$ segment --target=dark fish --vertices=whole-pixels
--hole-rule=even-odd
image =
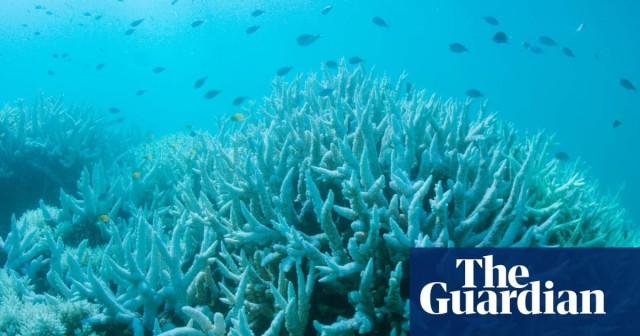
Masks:
[[[27,28],[28,26],[28,24],[24,23],[22,25],[23,28]]]
[[[51,11],[46,11],[45,14],[48,15],[53,15],[53,12]]]
[[[284,76],[290,72],[291,69],[292,71],[292,67],[284,66],[286,67],[281,67],[281,68],[277,70],[277,76]]]
[[[35,32],[34,33],[35,36],[40,36],[41,34],[41,32],[37,31]]]
[[[52,56],[54,58],[59,58],[59,55],[57,53],[53,53]]]
[[[144,89],[140,89],[136,91],[136,95],[138,96],[142,96],[146,91]]]
[[[318,94],[321,97],[326,97],[332,94],[334,90],[333,88],[327,88],[320,90]]]
[[[89,17],[93,15],[89,12],[84,12],[83,15],[87,17]]]
[[[414,85],[410,82],[408,82],[407,81],[405,90],[406,94],[411,94],[411,93],[413,90]]]
[[[328,5],[326,6],[322,9],[320,13],[322,14],[320,15],[325,15],[329,13],[332,9],[333,7],[332,5]]]
[[[137,19],[139,20],[132,21],[130,24],[131,27],[136,27],[140,25],[144,20],[145,19]]]
[[[68,53],[63,53],[61,56],[61,58],[66,58],[68,55]]]
[[[128,29],[125,33],[125,35],[132,35],[136,30],[133,28]]]
[[[353,56],[348,59],[348,62],[353,65],[359,64],[363,62],[365,60],[357,56]]]
[[[467,96],[471,98],[477,98],[484,97],[484,94],[478,90],[476,89],[468,89],[466,92]]]
[[[204,98],[209,99],[215,98],[221,91],[219,90],[210,90],[205,93]]]
[[[235,106],[237,106],[241,104],[245,101],[247,97],[241,96],[236,98],[235,98],[232,103]]]
[[[543,49],[538,46],[534,45],[531,45],[528,49],[532,54],[540,54],[544,53]]]
[[[197,89],[201,87],[202,87],[208,78],[207,76],[200,78],[196,80],[193,86],[196,90]]]
[[[463,44],[459,43],[452,43],[449,45],[449,49],[451,52],[458,53],[468,52],[468,50]]]
[[[506,43],[510,40],[509,39],[505,32],[498,32],[496,33],[495,33],[492,39],[492,41],[499,44]]]
[[[47,74],[51,76],[55,75],[55,72],[53,70],[49,70],[48,69]]]
[[[528,42],[522,42],[522,46],[526,49],[529,49],[531,46],[532,45]]]
[[[324,63],[326,67],[333,69],[337,69],[338,65],[337,62],[329,60],[330,61],[325,61]]]
[[[630,90],[636,90],[636,89],[632,83],[627,79],[623,78],[620,78],[619,80],[619,84],[624,88]]]
[[[101,19],[103,16],[102,15],[98,15],[93,18],[96,20],[96,21]]]
[[[246,34],[251,34],[257,31],[260,27],[260,26],[255,25],[253,26],[248,27],[245,31]]]
[[[116,114],[121,112],[120,111],[117,107],[113,107],[109,108],[108,112],[112,114]]]
[[[562,49],[561,49],[563,53],[564,54],[569,57],[573,58],[575,57],[572,51],[572,50],[567,47],[562,47]]]
[[[100,63],[102,64],[98,64],[96,67],[96,70],[99,71],[104,68],[105,64],[104,63]]]
[[[192,21],[191,27],[195,28],[200,26],[206,21],[202,20],[197,20],[193,22]]]
[[[171,5],[175,5],[178,1],[179,0],[173,0],[171,3]]]
[[[481,18],[487,23],[491,25],[495,26],[499,25],[499,21],[495,18],[491,16],[485,16]]]
[[[157,74],[162,72],[166,70],[165,69],[164,67],[155,67],[153,70],[153,72]]]
[[[372,20],[373,24],[375,24],[375,25],[387,28],[389,28],[388,24],[385,21],[385,20],[379,17],[373,17]]]
[[[549,46],[557,46],[557,43],[551,38],[547,36],[540,36],[538,40],[541,43],[544,45]]]
[[[316,41],[321,35],[319,34],[315,35],[309,34],[303,34],[298,36],[296,40],[298,45],[301,46],[306,46],[310,45]]]
[[[257,9],[259,10],[254,10],[251,14],[252,17],[257,17],[265,13],[265,11],[263,10]]]
[[[567,153],[562,151],[559,151],[554,154],[555,158],[559,160],[560,161],[566,161],[570,159],[570,157]]]
[[[35,9],[37,10],[41,10],[46,8],[41,5],[35,5]]]
[[[613,123],[613,128],[618,128],[621,124],[622,123],[618,120],[614,120]]]

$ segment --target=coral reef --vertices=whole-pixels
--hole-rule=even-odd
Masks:
[[[473,117],[468,103],[442,101],[421,91],[406,93],[401,89],[404,76],[397,81],[341,66],[336,73],[330,69],[288,83],[276,78],[273,93],[258,110],[248,112],[245,122],[226,121],[216,133],[176,134],[137,146],[118,160],[86,167],[78,182],[78,193],[62,192],[60,210],[41,205],[36,214],[15,221],[3,248],[9,256],[4,269],[34,281],[46,274],[46,282],[23,290],[31,296],[55,297],[58,302],[93,306],[99,312],[82,320],[83,326],[59,318],[59,333],[90,327],[99,332],[125,324],[136,336],[152,332],[157,335],[296,335],[409,334],[408,257],[410,247],[532,246],[638,246],[638,236],[614,198],[601,197],[577,166],[550,158],[551,139],[539,134],[524,138],[482,106]]]

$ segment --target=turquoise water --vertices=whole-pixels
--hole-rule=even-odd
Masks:
[[[637,156],[640,139],[640,92],[623,89],[617,82],[623,76],[640,87],[640,68],[637,60],[640,53],[640,4],[636,1],[399,1],[199,1],[181,0],[172,5],[170,1],[4,1],[0,5],[0,79],[0,101],[7,102],[23,97],[29,100],[41,91],[44,95],[64,96],[67,103],[86,103],[105,110],[116,106],[127,122],[153,126],[153,133],[161,134],[175,131],[190,123],[195,128],[210,129],[218,116],[230,115],[257,102],[270,93],[270,82],[279,68],[289,66],[294,69],[285,77],[292,78],[296,73],[319,71],[321,62],[354,56],[363,58],[367,67],[375,66],[378,72],[397,76],[406,70],[412,83],[444,97],[465,98],[466,89],[476,88],[486,95],[491,110],[523,131],[543,130],[557,134],[558,149],[584,161],[605,190],[615,191],[624,183],[623,202],[637,219],[635,191],[640,189],[640,161]],[[575,58],[566,57],[558,47],[547,47],[536,41],[543,34],[574,51]],[[303,33],[322,34],[316,42],[306,47],[296,45],[296,37]],[[451,42],[462,42],[470,52],[456,55],[447,49]],[[511,40],[506,44],[496,44],[490,39],[496,31],[504,31]],[[525,41],[543,47],[544,54],[533,54],[520,44]],[[203,99],[204,91],[212,89],[222,91],[215,99]],[[132,21],[144,19],[132,35],[125,35]],[[376,15],[388,22],[389,28],[374,25],[371,20]],[[250,97],[240,108],[231,104],[238,95]],[[482,16],[493,16],[500,22],[498,26],[487,25]],[[193,89],[195,79],[209,77],[202,89]],[[244,30],[255,25],[261,27],[249,36]],[[321,16],[320,11],[327,5],[334,6],[329,13]],[[260,8],[266,12],[254,18],[251,13]],[[151,70],[160,66],[167,69],[158,75]],[[196,20],[206,21],[198,27],[190,26]],[[615,119],[622,123],[617,129],[612,126]],[[135,95],[138,90],[146,90],[142,96]]]

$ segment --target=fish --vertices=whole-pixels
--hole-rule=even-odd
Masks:
[[[53,53],[52,56],[54,58],[59,58],[59,55],[57,53]]]
[[[484,97],[484,94],[478,90],[476,89],[469,89],[466,91],[466,95],[471,98],[479,98]]]
[[[132,178],[132,179],[136,180],[140,178],[141,176],[141,172],[139,171],[134,171],[131,176]]]
[[[197,89],[201,87],[202,87],[208,78],[209,77],[205,76],[200,78],[195,81],[193,86],[196,90]]]
[[[96,68],[94,68],[98,71],[102,70],[104,68],[105,64],[103,63],[96,65]]]
[[[252,17],[257,17],[265,13],[265,11],[263,10],[257,9],[259,10],[254,10],[251,14]]]
[[[53,13],[52,11],[46,11],[45,14],[50,16],[54,14]]]
[[[210,99],[214,98],[222,92],[219,90],[210,90],[206,92],[204,96],[205,99]]]
[[[145,19],[140,19],[133,21],[130,23],[130,27],[136,27],[140,25],[144,20]]]
[[[454,53],[462,53],[470,51],[462,44],[460,43],[455,42],[457,43],[451,43],[449,46],[449,50]]]
[[[532,46],[531,45],[530,43],[525,41],[526,42],[522,42],[522,46],[526,49],[528,49]]]
[[[284,76],[290,72],[291,69],[292,71],[292,67],[284,66],[277,70],[276,76]]]
[[[116,114],[120,112],[119,108],[115,107],[110,107],[112,108],[109,108],[108,112],[112,114]]]
[[[241,105],[247,98],[248,97],[240,96],[236,98],[232,101],[232,104],[235,106]]]
[[[533,54],[542,54],[544,53],[543,49],[538,46],[534,45],[532,45],[527,49]]]
[[[387,24],[385,20],[380,17],[373,17],[372,20],[373,24],[382,27],[389,28],[389,25]]]
[[[624,88],[630,90],[636,90],[635,86],[632,84],[630,80],[624,78],[620,78],[619,80],[619,84]]]
[[[547,36],[540,36],[538,39],[541,44],[548,46],[557,46],[557,43],[551,38]]]
[[[622,123],[618,120],[614,120],[613,123],[613,128],[618,128],[621,124]]]
[[[126,32],[125,30],[125,35],[132,35],[136,30],[133,28],[128,29]]]
[[[334,90],[334,88],[325,88],[321,90],[320,90],[318,94],[321,97],[326,97],[332,94]]]
[[[48,69],[47,74],[51,76],[55,75],[55,72],[53,70],[49,70]]]
[[[104,15],[98,15],[93,18],[96,20],[96,21],[101,19],[103,16]]]
[[[66,52],[62,54],[61,57],[62,58],[66,58],[68,56],[68,52],[67,54]]]
[[[230,118],[231,121],[237,121],[235,122],[244,121],[245,118],[243,114],[241,113],[234,113]]]
[[[157,74],[159,73],[163,73],[161,72],[165,71],[165,68],[163,67],[155,67],[152,71]]]
[[[554,156],[555,158],[560,161],[567,161],[571,158],[570,157],[567,153],[562,151],[559,151],[554,154]]]
[[[42,10],[47,8],[41,5],[35,5],[35,9],[38,10]]]
[[[171,3],[171,5],[175,5],[178,1],[179,0],[173,0]]]
[[[337,62],[330,60],[324,62],[325,66],[332,69],[337,69],[338,65]]]
[[[487,23],[493,26],[495,26],[499,25],[499,21],[494,17],[490,16],[483,16],[482,19]]]
[[[140,89],[136,91],[136,95],[138,96],[142,96],[146,91],[144,89]]]
[[[320,11],[321,15],[325,15],[329,13],[332,9],[333,7],[332,5],[328,5],[326,6]]]
[[[41,34],[41,32],[37,31],[35,32],[34,33],[35,36],[40,36]]]
[[[584,27],[584,23],[580,23],[576,30],[576,32],[580,32],[582,31]]]
[[[508,43],[509,39],[505,32],[498,32],[496,33],[495,33],[492,39],[492,41],[499,44]]]
[[[359,64],[365,61],[363,60],[365,59],[361,59],[363,58],[357,56],[353,56],[348,59],[348,62],[353,65]]]
[[[248,27],[245,31],[246,34],[252,34],[261,28],[260,27],[260,26],[255,25],[253,26]]]
[[[296,39],[298,45],[301,46],[308,46],[315,42],[315,41],[322,36],[319,34],[315,35],[309,34],[300,34]]]
[[[116,123],[120,123],[124,122],[125,118],[126,117],[121,117],[114,119],[115,124]]]
[[[191,27],[194,28],[201,26],[205,21],[203,20],[197,20],[191,23]]]
[[[407,81],[405,90],[406,94],[411,94],[411,93],[413,90],[414,85],[410,82],[408,82]]]
[[[85,17],[89,17],[93,15],[89,12],[84,12],[83,14]]]
[[[564,54],[569,57],[573,58],[575,57],[572,51],[572,50],[567,47],[562,47],[562,49],[561,49],[563,53]]]
[[[105,214],[98,216],[98,220],[104,223],[107,223],[109,220],[109,216]]]

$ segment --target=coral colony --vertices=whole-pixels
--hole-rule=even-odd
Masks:
[[[124,151],[111,150],[131,143],[113,138],[114,131],[103,132],[100,123],[92,121],[78,109],[66,109],[54,102],[37,104],[33,109],[8,105],[0,114],[3,130],[0,170],[4,179],[11,179],[9,160],[28,152],[34,160],[58,160],[64,166],[83,161],[76,186],[62,188],[59,201],[45,203],[11,219],[11,230],[1,246],[5,256],[0,276],[0,332],[10,334],[84,335],[123,333],[138,335],[351,335],[365,333],[400,335],[409,333],[408,258],[410,247],[638,246],[638,235],[628,227],[625,214],[614,199],[601,197],[573,163],[552,158],[551,140],[540,133],[526,138],[482,108],[471,114],[470,103],[443,101],[422,91],[402,91],[404,76],[397,81],[343,66],[289,82],[275,78],[273,94],[257,109],[245,112],[246,119],[226,121],[214,135],[202,132],[182,133],[149,140]],[[70,124],[47,121],[55,119],[75,120]]]

